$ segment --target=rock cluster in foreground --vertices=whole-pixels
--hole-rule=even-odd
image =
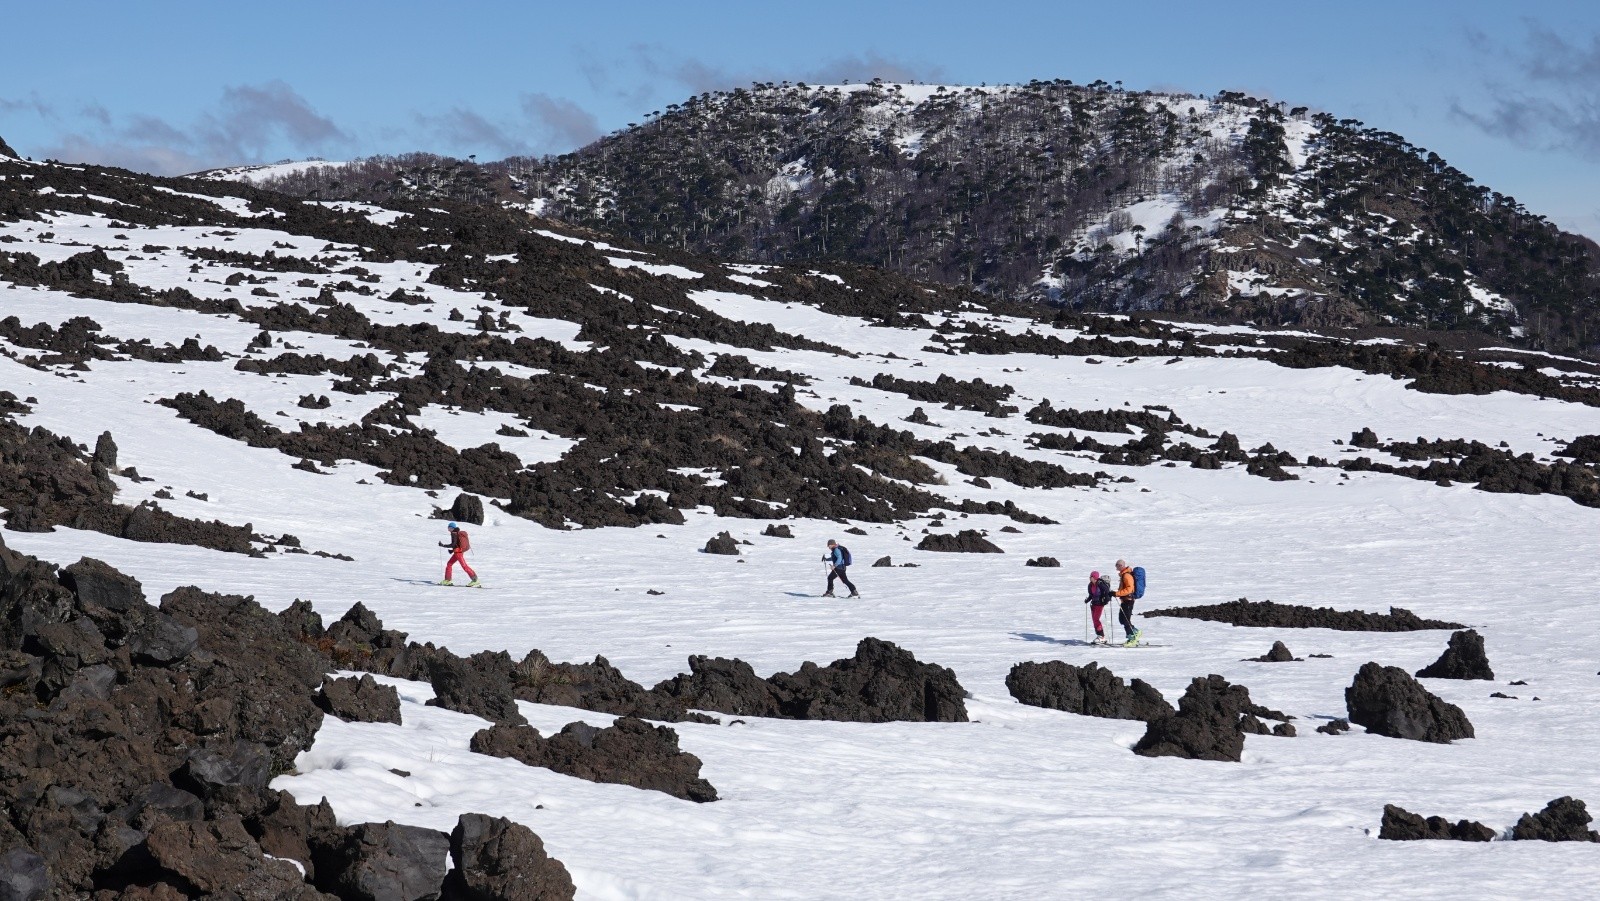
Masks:
[[[62,570],[0,547],[0,806],[0,895],[25,900],[67,897],[174,899],[190,897],[282,898],[572,898],[573,886],[564,866],[545,855],[537,835],[514,823],[464,817],[453,835],[391,823],[339,826],[326,802],[307,807],[267,784],[310,746],[325,715],[319,701],[356,718],[386,718],[391,711],[381,686],[325,680],[339,663],[299,636],[308,608],[296,606],[276,616],[249,599],[180,588],[152,607],[135,579],[88,558]],[[444,885],[446,853],[454,857],[460,870],[456,888]],[[541,885],[544,895],[521,894],[516,885]]]

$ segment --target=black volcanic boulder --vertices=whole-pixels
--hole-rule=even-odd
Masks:
[[[928,534],[916,545],[916,549],[940,552],[976,553],[1005,553],[1002,549],[991,542],[976,530],[963,530],[956,534]]]
[[[438,897],[445,876],[450,837],[434,830],[390,823],[364,823],[346,829],[337,841],[313,849],[317,888],[352,901],[424,901]]]
[[[1062,566],[1057,558],[1046,556],[1036,558],[1032,558],[1026,561],[1025,565],[1031,567],[1056,568]]]
[[[482,500],[473,494],[461,493],[455,498],[450,511],[450,519],[460,522],[465,522],[477,525],[482,525],[484,521],[484,506]]]
[[[1524,814],[1513,827],[1511,836],[1513,840],[1568,841],[1593,842],[1600,841],[1600,834],[1587,828],[1592,821],[1584,802],[1568,796],[1564,796],[1548,803],[1544,809],[1536,814]]]
[[[869,637],[859,641],[854,657],[837,660],[823,668],[807,660],[795,673],[780,673],[759,681],[748,664],[738,660],[697,657],[690,659],[691,672],[659,683],[652,692],[686,707],[738,715],[859,722],[966,722],[965,692],[950,669],[935,664],[919,662],[911,653],[891,643]]]
[[[1483,637],[1473,629],[1453,632],[1445,651],[1437,661],[1415,673],[1418,678],[1438,678],[1468,680],[1491,680],[1495,678],[1486,656]]]
[[[549,857],[540,838],[525,826],[506,819],[477,814],[462,814],[450,836],[450,854],[454,865],[443,885],[442,901],[567,901],[575,896],[575,888],[569,873],[561,862]]]
[[[393,686],[381,685],[368,673],[360,677],[326,678],[317,697],[318,707],[346,722],[379,722],[397,724],[402,722],[397,690]]]
[[[546,738],[530,726],[497,725],[474,734],[469,745],[473,752],[517,761],[594,782],[621,784],[664,793],[690,801],[707,802],[718,800],[714,787],[700,776],[701,760],[679,749],[677,733],[668,726],[655,726],[634,717],[621,717],[611,727],[599,728],[580,722],[569,723],[560,733]]]
[[[1492,841],[1497,833],[1491,828],[1481,823],[1463,819],[1453,824],[1443,817],[1433,816],[1425,818],[1392,804],[1385,804],[1378,838],[1385,840],[1409,841],[1414,840],[1449,840],[1483,842]]]
[[[1345,694],[1350,721],[1365,726],[1368,732],[1392,737],[1447,744],[1456,739],[1475,737],[1473,727],[1462,710],[1430,693],[1402,669],[1370,662],[1361,667]]]
[[[7,901],[41,901],[46,898],[51,885],[45,858],[25,848],[18,847],[0,853],[0,899]],[[9,149],[0,144],[0,150]]]
[[[484,674],[472,661],[458,657],[446,651],[440,651],[427,659],[426,666],[436,696],[426,704],[481,717],[495,723],[525,725],[526,720],[517,709],[516,701],[511,692],[509,675],[499,679]]]
[[[1241,758],[1246,729],[1255,734],[1277,734],[1293,736],[1289,730],[1273,733],[1258,718],[1285,720],[1285,715],[1253,703],[1246,687],[1230,683],[1217,674],[1195,678],[1179,702],[1177,713],[1152,720],[1133,750],[1142,756],[1172,756],[1194,759],[1238,762]]]
[[[1044,663],[1024,662],[1014,665],[1006,679],[1006,686],[1013,697],[1023,704],[1102,718],[1149,721],[1175,712],[1157,690],[1141,679],[1134,679],[1131,686],[1093,661],[1082,668],[1059,661],[1050,661]]]
[[[156,877],[169,886],[175,883],[191,889],[196,897],[245,897],[235,893],[248,886],[249,897],[270,898],[315,898],[294,863],[267,857],[252,839],[237,816],[226,816],[208,821],[180,821],[157,819],[151,823],[142,843],[133,853],[146,859],[151,870],[145,878]],[[157,893],[147,897],[174,897]]]
[[[271,777],[271,758],[267,748],[254,742],[238,741],[224,754],[216,750],[201,748],[189,752],[187,760],[173,776],[174,784],[208,802],[221,798],[236,799],[244,790],[252,792],[265,789]]]
[[[142,587],[137,580],[118,571],[101,561],[91,558],[84,558],[62,570],[62,583],[75,592],[82,603],[104,608],[109,611],[119,613],[126,612],[145,605]]]
[[[730,555],[740,555],[737,542],[729,532],[725,531],[708,540],[702,552],[707,554]]]
[[[199,631],[191,626],[187,626],[164,614],[156,614],[147,618],[130,637],[127,646],[133,658],[137,662],[164,666],[177,662],[187,656],[199,645]]]
[[[786,524],[770,524],[763,530],[762,535],[769,537],[782,538],[794,538],[790,526]]]
[[[1292,662],[1297,660],[1282,641],[1275,641],[1268,653],[1260,657],[1250,658],[1250,662]]]
[[[604,657],[597,655],[592,663],[569,663],[553,662],[537,649],[530,651],[511,671],[512,692],[517,699],[544,704],[582,708],[616,715],[671,722],[687,720],[710,722],[709,718],[687,713],[683,704],[645,689],[625,676]]]
[[[653,689],[653,693],[671,698],[687,707],[747,716],[782,717],[782,700],[779,693],[770,682],[757,676],[748,662],[735,658],[711,658],[695,654],[687,660],[691,671],[660,683]]]

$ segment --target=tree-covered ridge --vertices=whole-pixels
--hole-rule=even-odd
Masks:
[[[1045,300],[1091,311],[1166,310],[1209,318],[1312,326],[1383,325],[1482,331],[1550,351],[1600,351],[1600,247],[1556,227],[1399,136],[1345,120],[1223,91],[1213,97],[1132,92],[1110,85],[1055,81],[996,87],[873,84],[841,87],[771,84],[692,97],[570,155],[479,164],[419,155],[371,160],[347,168],[303,173],[273,186],[301,193],[371,199],[442,197],[483,202],[530,202],[543,214],[654,245],[760,262],[830,261],[871,265],[1012,298]]]

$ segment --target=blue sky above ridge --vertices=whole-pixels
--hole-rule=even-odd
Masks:
[[[711,1],[688,5],[630,2],[604,4],[355,2],[326,5],[287,0],[269,6],[183,2],[156,5],[65,1],[14,8],[7,19],[20,36],[0,61],[0,135],[26,156],[121,165],[164,175],[229,164],[426,150],[480,158],[563,152],[699,92],[778,80],[832,83],[880,78],[958,84],[1025,82],[1031,79],[1119,80],[1129,88],[1213,93],[1227,88],[1354,117],[1434,150],[1470,175],[1572,229],[1600,238],[1600,5],[1590,3],[1358,2],[1298,9],[1272,3],[1122,5],[1054,2],[818,2],[783,6]]]

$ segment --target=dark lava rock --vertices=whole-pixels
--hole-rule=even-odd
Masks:
[[[981,533],[975,530],[963,530],[957,534],[928,534],[915,546],[920,550],[943,552],[982,553],[1005,553],[1002,549],[986,539]]]
[[[96,442],[92,458],[93,462],[103,467],[108,471],[115,472],[117,468],[118,448],[110,431],[105,431],[99,437]]]
[[[199,643],[198,629],[180,624],[172,618],[163,614],[148,617],[129,639],[128,648],[135,661],[165,666],[177,662],[190,654]]]
[[[807,661],[794,673],[779,673],[762,681],[744,661],[696,656],[689,658],[690,672],[659,683],[652,692],[687,707],[736,715],[863,722],[915,721],[938,722],[966,722],[965,692],[950,669],[918,660],[908,651],[870,636],[859,641],[855,655],[821,667]]]
[[[1043,556],[1042,557],[1034,558],[1028,560],[1025,565],[1031,567],[1059,568],[1061,564],[1055,557]]]
[[[125,575],[101,561],[91,558],[84,558],[62,570],[62,583],[77,594],[81,602],[100,607],[115,613],[123,613],[144,605],[144,597],[141,584],[133,578]]]
[[[1293,662],[1297,660],[1282,641],[1275,641],[1272,647],[1266,655],[1255,658],[1250,658],[1248,662]]]
[[[540,838],[525,826],[506,819],[477,814],[462,814],[450,836],[450,854],[454,865],[444,882],[442,901],[567,901],[575,896],[575,888],[569,873],[561,862],[549,857]]]
[[[1131,686],[1093,661],[1083,668],[1058,661],[1044,663],[1024,662],[1016,664],[1007,676],[1006,685],[1011,695],[1023,704],[1104,718],[1148,721],[1173,714],[1173,709],[1155,688],[1139,679],[1134,679]]]
[[[184,764],[173,776],[174,783],[208,801],[235,788],[265,789],[271,777],[271,756],[264,746],[251,742],[236,742],[227,756],[210,749],[197,749],[190,752]]]
[[[450,511],[450,519],[459,522],[465,522],[477,525],[482,525],[484,521],[484,506],[480,497],[466,493],[461,493],[455,498]]]
[[[739,555],[738,543],[728,532],[724,531],[713,538],[708,540],[703,550],[706,554],[733,555]]]
[[[357,901],[421,901],[438,898],[445,875],[450,839],[445,834],[425,828],[390,823],[365,823],[348,828],[341,840],[326,847],[313,849],[317,887],[341,898]]]
[[[763,536],[779,538],[794,538],[790,526],[786,524],[769,524],[762,532]]]
[[[1256,717],[1250,714],[1245,714],[1239,719],[1238,730],[1244,734],[1268,735],[1272,734],[1271,728]]]
[[[1280,604],[1270,601],[1254,602],[1241,598],[1234,602],[1150,611],[1145,616],[1169,616],[1228,623],[1235,626],[1293,628],[1324,628],[1347,631],[1395,632],[1428,629],[1464,629],[1463,625],[1449,622],[1423,619],[1403,608],[1391,607],[1389,614],[1375,614],[1362,611],[1341,611],[1326,607],[1314,608],[1298,605]]]
[[[45,858],[25,848],[13,848],[0,854],[0,901],[38,901],[47,897],[50,885]]]
[[[541,651],[533,650],[514,666],[510,675],[513,692],[518,699],[537,703],[581,708],[622,716],[669,722],[687,721],[706,722],[709,718],[687,712],[684,705],[675,699],[649,691],[628,678],[601,655],[591,663],[580,664],[551,662]]]
[[[1317,727],[1316,732],[1332,735],[1336,735],[1349,731],[1350,725],[1349,720],[1342,718],[1335,718],[1324,724]]]
[[[401,715],[397,690],[393,686],[381,685],[370,674],[359,677],[326,678],[317,697],[318,707],[346,722],[377,722],[401,724]]]
[[[581,722],[568,723],[561,732],[546,739],[533,727],[498,725],[478,732],[470,739],[472,752],[513,760],[594,782],[621,784],[664,793],[687,800],[706,803],[718,799],[714,787],[700,776],[701,760],[679,749],[676,731],[667,726],[655,726],[634,717],[621,717],[613,726],[601,729]]]
[[[1134,752],[1143,756],[1174,756],[1192,759],[1239,762],[1243,750],[1245,727],[1257,734],[1269,734],[1258,718],[1287,719],[1284,715],[1252,703],[1247,687],[1229,683],[1220,676],[1195,677],[1179,702],[1176,714],[1160,717],[1151,721],[1145,733],[1134,746]]]
[[[1470,629],[1453,633],[1447,648],[1438,660],[1415,673],[1418,678],[1439,678],[1469,680],[1494,680],[1494,675],[1488,661],[1482,636],[1474,630]]]
[[[1298,733],[1296,727],[1290,723],[1285,722],[1275,725],[1272,729],[1272,735],[1280,737],[1296,737]]]
[[[436,696],[426,704],[481,717],[497,724],[526,725],[526,720],[517,709],[516,702],[511,692],[508,660],[504,677],[500,679],[487,676],[469,661],[446,652],[429,657],[425,664]]]
[[[876,560],[872,565],[874,567],[892,568],[893,566],[891,556],[885,556]]]
[[[1481,823],[1463,819],[1453,824],[1442,817],[1434,816],[1425,818],[1392,804],[1385,804],[1379,835],[1379,839],[1400,841],[1423,840],[1447,840],[1485,842],[1493,840],[1497,832]]]
[[[142,851],[149,867],[162,877],[162,885],[180,885],[192,891],[194,895],[153,893],[153,897],[206,897],[313,898],[317,896],[305,883],[298,869],[287,860],[276,860],[266,857],[236,815],[202,822],[158,820],[151,824],[138,851]]]
[[[1374,449],[1379,448],[1379,439],[1375,432],[1369,427],[1364,427],[1360,432],[1353,432],[1349,444],[1355,448]]]
[[[1511,839],[1516,840],[1565,841],[1594,842],[1600,841],[1600,834],[1587,828],[1592,819],[1584,802],[1567,796],[1550,801],[1543,810],[1536,814],[1524,814],[1512,828]]]
[[[1457,739],[1474,737],[1473,727],[1461,709],[1431,694],[1402,669],[1370,662],[1360,669],[1345,694],[1350,721],[1365,726],[1369,732],[1385,736],[1438,743],[1448,743]]]

